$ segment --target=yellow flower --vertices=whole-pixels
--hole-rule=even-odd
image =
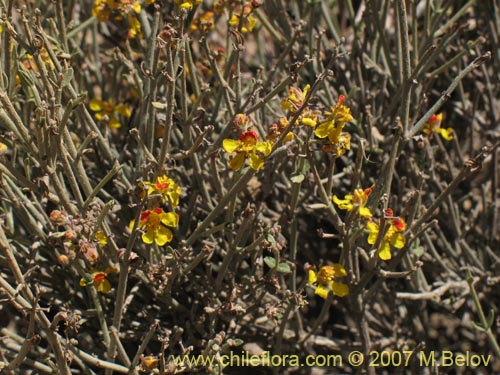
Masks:
[[[2,155],[7,152],[8,148],[9,147],[5,144],[1,142],[0,143],[0,155]]]
[[[308,84],[301,90],[295,87],[290,87],[289,92],[286,98],[281,102],[281,106],[283,110],[290,110],[291,114],[297,112],[302,106],[305,100],[310,89],[310,85]]]
[[[178,226],[179,216],[173,212],[164,212],[162,208],[156,208],[152,210],[146,210],[141,213],[138,228],[144,231],[141,237],[144,243],[149,244],[155,243],[160,247],[173,240],[173,234],[167,227],[175,228]],[[132,230],[134,226],[134,220],[132,220],[129,225],[130,230]]]
[[[406,238],[402,233],[406,228],[406,222],[401,218],[392,216],[392,210],[388,209],[385,211],[391,213],[390,217],[385,218],[389,221],[389,227],[383,236],[378,252],[379,257],[383,260],[389,260],[392,258],[391,251],[391,246],[395,248],[400,249],[404,247],[406,243]],[[373,221],[368,221],[366,225],[369,233],[367,242],[372,245],[376,243],[380,229],[378,224]]]
[[[124,104],[120,104],[116,105],[112,99],[109,101],[105,101],[98,99],[92,99],[89,104],[90,104],[90,109],[96,113],[95,117],[99,121],[107,122],[111,128],[120,128],[122,125],[118,118],[120,116],[130,118],[132,113],[130,108]]]
[[[233,13],[229,21],[229,25],[237,28],[240,27],[241,22],[241,27],[240,31],[243,33],[252,32],[256,24],[257,19],[250,14],[253,12],[253,7],[252,3],[247,3],[242,9],[239,5],[233,11]],[[243,16],[243,19],[240,18]]]
[[[209,32],[207,31],[212,30],[215,28],[215,13],[212,11],[208,10],[203,13],[202,13],[200,17],[194,18],[189,27],[191,31],[198,30],[205,32]]]
[[[321,297],[326,299],[330,290],[335,295],[342,297],[346,296],[349,292],[349,289],[347,285],[341,282],[335,281],[336,278],[341,278],[347,276],[347,272],[343,266],[337,263],[335,264],[321,267],[318,273],[313,269],[308,270],[308,284],[315,287],[315,293]]]
[[[364,189],[355,189],[353,195],[345,195],[344,199],[340,199],[335,194],[332,199],[335,204],[342,210],[353,211],[351,210],[356,209],[358,214],[363,217],[368,218],[372,217],[372,213],[366,206],[369,196],[374,189],[376,185],[372,185],[370,188]]]
[[[126,18],[130,26],[128,37],[132,38],[139,34],[140,34],[141,26],[139,21],[135,15],[141,13],[141,5],[139,0],[94,0],[94,3],[92,11],[92,15],[96,17],[101,22],[108,22],[112,14],[114,15],[114,19],[118,21]],[[155,1],[146,1],[146,4],[151,4]]]
[[[94,2],[92,10],[92,15],[96,17],[100,22],[106,22],[110,19],[111,10],[108,5],[108,0],[94,0]]]
[[[288,119],[285,117],[281,117],[278,121],[277,123],[273,123],[269,128],[268,135],[267,133],[266,139],[272,142],[276,142],[280,137],[284,130],[288,127],[289,123]],[[294,133],[290,132],[288,132],[284,139],[283,143],[287,143],[294,139]]]
[[[338,140],[337,144],[332,144],[330,143],[323,145],[323,150],[326,152],[334,152],[336,156],[337,157],[341,157],[340,156],[345,154],[346,152],[350,150],[350,146],[351,136],[350,134],[345,132],[341,132]]]
[[[148,195],[156,194],[160,194],[163,202],[169,201],[173,208],[174,207],[178,206],[181,189],[174,181],[166,175],[161,175],[163,176],[158,176],[155,182],[144,181],[144,185],[149,189],[147,191]]]
[[[238,170],[242,167],[246,159],[249,158],[249,166],[255,170],[260,170],[264,164],[264,158],[270,154],[272,150],[272,143],[265,141],[258,141],[258,134],[254,131],[249,130],[241,133],[239,140],[229,139],[224,139],[222,145],[223,149],[228,153],[232,153],[236,152],[236,155],[228,161],[232,170]]]
[[[105,234],[102,230],[98,230],[95,235],[94,237],[98,242],[98,246],[102,248],[103,247],[107,245],[107,238]]]
[[[159,358],[151,355],[145,357],[143,356],[140,357],[141,363],[141,368],[146,372],[155,370],[158,367],[159,363]]]
[[[178,4],[179,9],[185,9],[190,10],[196,5],[197,5],[201,4],[202,0],[177,0],[173,1],[177,4]]]
[[[319,138],[324,138],[328,137],[330,141],[333,145],[337,145],[341,141],[342,130],[345,125],[345,123],[353,120],[350,110],[350,108],[344,105],[345,98],[342,94],[338,100],[337,104],[335,106],[331,106],[330,111],[325,112],[326,117],[325,121],[321,122],[318,126],[315,131],[315,135]],[[349,141],[350,143],[350,136]]]
[[[435,114],[430,117],[427,123],[424,124],[422,131],[426,134],[439,133],[445,140],[449,141],[453,139],[453,128],[446,128],[448,129],[441,128],[441,123],[443,118],[443,114],[441,113],[439,114]]]
[[[80,286],[94,285],[100,293],[107,293],[111,290],[111,286],[110,282],[106,278],[109,273],[118,272],[117,268],[112,267],[108,267],[105,271],[94,272],[90,275],[87,275],[80,280]]]
[[[281,103],[282,110],[289,110],[293,115],[303,106],[308,93],[310,90],[310,85],[308,84],[301,90],[295,87],[290,87],[288,96]],[[316,113],[312,111],[307,108],[305,108],[299,118],[298,122],[311,127],[315,127],[317,124],[318,117]]]

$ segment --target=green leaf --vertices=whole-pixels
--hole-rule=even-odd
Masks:
[[[310,169],[310,165],[308,161],[309,160],[304,160],[303,163],[302,167],[300,168],[300,172],[303,174],[307,173]]]
[[[267,243],[268,241],[271,247],[275,247],[276,245],[276,241],[274,237],[270,234],[269,233],[265,236]]]
[[[167,108],[167,104],[166,103],[156,102],[151,102],[152,106],[156,109],[161,109],[159,110],[165,109]]]
[[[291,182],[296,183],[301,183],[304,179],[304,175],[302,174],[298,174],[296,175],[295,175],[290,178]]]
[[[489,312],[487,319],[487,327],[484,328],[487,330],[488,330],[493,326],[494,320],[494,311],[492,308]]]
[[[268,256],[266,257],[264,257],[264,262],[268,267],[272,269],[276,268],[276,261],[274,257]]]
[[[277,271],[281,273],[289,273],[291,272],[291,268],[289,264],[287,263],[280,263],[276,268]]]
[[[72,68],[68,68],[64,73],[61,82],[61,87],[64,87],[68,85],[71,81],[73,77],[74,73],[73,69]]]

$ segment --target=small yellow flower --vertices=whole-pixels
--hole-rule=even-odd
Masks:
[[[291,114],[294,114],[303,106],[309,91],[310,91],[310,85],[308,84],[301,90],[295,87],[290,87],[289,93],[285,99],[281,103],[282,110],[289,110]],[[302,112],[297,122],[307,126],[314,127],[317,125],[318,116],[315,112],[305,108]]]
[[[325,121],[321,122],[315,130],[315,135],[319,138],[328,138],[333,145],[337,145],[341,139],[342,130],[346,123],[353,120],[350,110],[350,108],[344,105],[343,105],[345,99],[344,95],[340,96],[336,105],[335,106],[331,106],[330,111],[325,112],[326,117]]]
[[[402,249],[406,243],[406,238],[402,233],[406,228],[406,222],[401,218],[392,216],[392,210],[388,209],[385,211],[390,212],[390,216],[385,219],[389,221],[389,227],[384,235],[377,253],[382,260],[390,260],[392,257],[391,250],[391,246],[397,249]],[[369,230],[368,243],[371,245],[375,244],[379,235],[380,228],[378,224],[373,221],[368,221],[365,227]]]
[[[104,101],[99,99],[92,99],[89,104],[92,111],[96,112],[95,117],[99,121],[107,122],[111,128],[119,129],[122,125],[119,119],[120,116],[126,118],[130,118],[132,113],[130,108],[124,104],[120,104],[116,105],[112,99],[108,101]]]
[[[329,266],[322,266],[318,272],[312,268],[308,272],[308,284],[315,287],[315,293],[321,297],[326,299],[330,290],[335,295],[342,297],[346,296],[349,293],[349,289],[347,285],[341,282],[336,281],[335,279],[347,276],[347,272],[343,266],[337,263]]]
[[[173,208],[174,207],[178,206],[181,189],[174,181],[166,175],[162,175],[157,177],[156,181],[154,182],[145,181],[144,184],[147,188],[148,195],[156,194],[160,194],[163,202],[169,201]]]
[[[453,139],[453,128],[446,128],[448,129],[441,128],[441,123],[443,119],[443,114],[441,113],[439,114],[435,114],[430,117],[427,123],[424,124],[422,131],[426,134],[430,134],[437,133],[441,135],[445,140],[449,141]]]
[[[150,355],[148,356],[142,356],[140,357],[141,363],[141,368],[145,371],[152,371],[156,369],[158,367],[159,363],[159,358],[155,356]]]
[[[92,10],[92,15],[96,17],[100,22],[108,22],[111,14],[111,10],[108,5],[108,0],[94,0],[94,2]]]
[[[281,106],[284,111],[288,110],[292,113],[297,112],[302,106],[305,100],[310,89],[310,85],[308,84],[301,90],[295,87],[290,87],[289,92],[286,98],[281,102]]]
[[[172,241],[173,237],[172,231],[166,227],[176,228],[178,226],[179,216],[173,212],[164,212],[162,208],[156,208],[152,210],[146,210],[141,213],[138,228],[144,231],[141,237],[144,243],[149,244],[155,243],[159,246],[163,246],[167,243]],[[134,226],[134,220],[132,220],[129,225],[130,230],[132,230]]]
[[[277,123],[273,123],[269,128],[268,135],[267,133],[266,139],[274,143],[275,142],[279,139],[285,129],[289,126],[289,122],[287,118],[285,117],[281,117],[278,121]],[[283,143],[287,143],[294,139],[294,133],[290,132],[288,132],[284,139]]]
[[[111,285],[106,276],[110,273],[119,272],[115,267],[109,267],[104,271],[93,272],[91,275],[84,276],[86,277],[81,278],[80,282],[80,286],[84,287],[90,285],[94,285],[100,293],[108,293],[111,289]]]
[[[229,21],[229,25],[237,28],[240,27],[241,22],[241,27],[240,32],[245,33],[252,32],[256,24],[257,19],[250,14],[253,12],[253,7],[252,3],[247,3],[242,9],[241,6],[237,6],[233,11],[233,13]]]
[[[107,238],[105,234],[102,230],[98,230],[95,235],[94,237],[98,242],[98,246],[101,248],[107,245]]]
[[[351,210],[356,209],[358,214],[363,217],[368,218],[372,217],[372,213],[366,206],[369,196],[374,189],[376,185],[372,185],[370,188],[364,189],[355,189],[353,195],[345,195],[344,199],[340,199],[335,194],[332,199],[335,204],[342,210],[353,211]]]
[[[140,35],[141,27],[140,23],[136,16],[141,12],[141,5],[139,0],[94,0],[92,15],[96,17],[101,22],[108,22],[113,14],[113,19],[119,21],[127,18],[130,28],[129,27],[128,37],[131,38]],[[151,4],[155,1],[146,1],[146,4]]]
[[[248,158],[250,167],[255,170],[260,170],[264,164],[264,158],[270,154],[272,150],[272,143],[265,141],[258,141],[258,137],[257,132],[250,130],[241,133],[239,140],[229,139],[224,139],[222,145],[223,149],[228,153],[232,153],[236,152],[236,156],[232,157],[229,161],[230,168],[237,171],[242,167],[246,159]]]
[[[207,32],[214,29],[215,27],[215,14],[212,10],[208,10],[203,13],[202,13],[200,17],[196,17],[191,23],[190,26],[190,30],[192,31],[199,30],[203,32]]]
[[[202,0],[174,0],[175,4],[178,4],[179,9],[181,9],[192,10],[195,5],[197,5],[201,4]]]

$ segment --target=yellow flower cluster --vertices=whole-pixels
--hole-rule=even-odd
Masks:
[[[291,115],[295,115],[301,109],[301,113],[296,123],[315,128],[314,133],[319,139],[328,138],[330,143],[322,148],[326,151],[332,151],[338,157],[350,150],[351,135],[343,131],[345,124],[354,120],[350,108],[344,105],[345,96],[341,95],[335,105],[330,107],[330,109],[322,113],[316,110],[312,110],[307,106],[303,108],[310,90],[310,85],[306,85],[303,90],[295,87],[290,87],[289,92],[285,99],[281,101],[281,106],[284,111],[288,110]],[[323,117],[321,121],[319,117]]]
[[[192,10],[195,5],[198,5],[202,3],[202,0],[174,0],[174,2],[178,7],[179,9],[186,10]]]
[[[131,108],[123,104],[115,104],[112,98],[108,101],[97,99],[92,99],[89,104],[91,110],[96,113],[95,116],[98,121],[103,122],[108,124],[111,128],[116,129],[120,128],[122,125],[120,118],[130,118],[132,113]]]
[[[173,240],[173,234],[170,228],[177,228],[179,221],[179,215],[172,211],[166,213],[162,207],[156,207],[142,211],[137,226],[143,232],[141,237],[144,243],[149,244],[155,244],[162,246]],[[157,177],[155,181],[147,181],[143,182],[143,188],[144,194],[151,195],[159,195],[161,203],[169,203],[172,208],[178,206],[181,189],[173,180],[165,174]],[[132,231],[135,225],[135,220],[129,222],[129,229]]]
[[[114,20],[119,21],[126,19],[129,24],[128,38],[133,38],[141,33],[141,25],[137,17],[137,16],[141,11],[141,5],[139,0],[94,0],[92,11],[92,15],[96,17],[101,22],[108,22],[112,16]],[[146,4],[150,4],[154,3],[154,0],[146,0]]]

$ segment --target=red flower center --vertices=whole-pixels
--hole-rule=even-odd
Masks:
[[[155,186],[156,190],[161,190],[168,189],[169,185],[169,183],[167,182],[163,183],[155,183]]]
[[[148,219],[151,212],[150,210],[145,210],[145,211],[141,213],[140,217],[140,221],[142,222],[146,222]]]
[[[240,140],[241,141],[245,143],[254,143],[257,141],[258,137],[257,133],[254,131],[250,130],[241,133],[239,138]]]
[[[105,280],[106,276],[106,274],[104,273],[99,273],[94,276],[94,285],[98,286],[99,285]]]
[[[405,228],[405,224],[401,219],[397,218],[395,219],[394,219],[392,224],[396,229],[396,230],[400,232],[404,230]]]

